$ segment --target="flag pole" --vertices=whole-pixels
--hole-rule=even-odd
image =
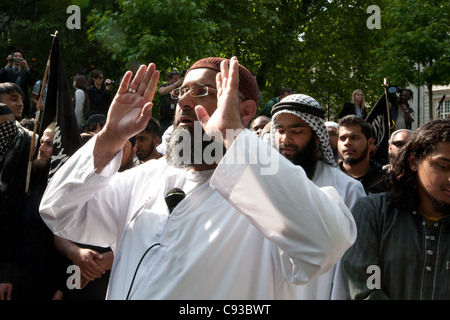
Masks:
[[[388,132],[390,138],[391,121],[390,118],[390,108],[388,96],[387,89],[387,80],[388,79],[384,78],[384,84],[385,96],[386,102],[387,114],[388,128]]]
[[[40,116],[40,113],[42,109],[42,101],[44,92],[48,77],[49,67],[50,69],[51,57],[52,50],[51,48],[47,62],[43,79],[41,86],[39,99],[36,107],[37,111],[35,120],[34,127],[31,144],[27,171],[26,182],[25,192],[28,192],[29,188],[31,172],[32,161],[33,161],[35,149],[37,129]],[[58,31],[55,31],[55,33],[50,35],[54,38],[58,35]]]

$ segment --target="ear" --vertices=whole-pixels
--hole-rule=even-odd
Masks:
[[[374,145],[375,141],[372,137],[368,139],[368,142],[369,146]]]
[[[159,136],[155,136],[157,137],[154,137],[153,141],[155,145],[160,145],[161,141],[161,138]]]
[[[256,113],[257,108],[256,105],[255,101],[251,100],[246,100],[241,103],[240,110],[241,119],[243,124],[245,128],[248,128],[251,121]]]
[[[410,168],[413,172],[417,172],[418,168],[418,165],[417,160],[413,154],[410,154],[408,158],[408,161]]]

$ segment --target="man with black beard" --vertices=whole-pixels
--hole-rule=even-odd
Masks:
[[[153,118],[151,118],[148,123],[145,129],[136,135],[136,155],[140,162],[143,163],[149,160],[154,159],[159,159],[162,155],[158,152],[157,147],[161,143],[160,132],[160,126],[158,122]]]
[[[355,244],[347,251],[342,259],[342,267],[349,299],[438,300],[448,300],[450,296],[449,276],[450,256],[450,119],[431,120],[417,129],[410,137],[407,143],[393,159],[390,174],[389,191],[370,195],[361,200],[356,206],[353,212],[358,228],[358,235]]]
[[[285,98],[280,102],[274,105],[272,111],[272,126],[271,135],[272,145],[279,148],[280,152],[293,163],[303,168],[310,179],[319,187],[330,186],[334,187],[343,199],[348,208],[352,210],[357,201],[366,195],[361,183],[353,179],[337,169],[333,153],[329,144],[329,140],[324,118],[324,111],[317,101],[311,97],[303,94],[293,94]],[[339,267],[337,266],[328,272],[313,280],[309,284],[297,287],[298,299],[345,299],[345,292]]]
[[[372,136],[372,130],[370,126],[366,121],[355,115],[347,115],[339,121],[338,142],[338,150],[343,161],[339,164],[339,168],[345,173],[362,183],[367,194],[386,191],[385,181],[385,173],[381,165],[370,158],[370,147],[374,144],[374,140]]]

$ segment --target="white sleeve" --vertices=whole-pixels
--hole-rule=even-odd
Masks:
[[[247,217],[264,236],[274,244],[274,255],[275,263],[286,279],[295,283],[306,283],[316,276],[325,272],[335,264],[356,239],[356,226],[352,215],[335,189],[331,187],[319,188],[309,180],[301,167],[294,165],[260,138],[246,129],[235,140],[216,169],[210,184],[240,212]]]
[[[84,117],[83,112],[84,104],[86,97],[83,91],[84,90],[77,89],[75,92],[75,114],[77,121],[78,125],[82,126],[84,121]]]
[[[54,175],[48,185],[42,199],[40,206],[40,215],[49,228],[57,235],[81,243],[87,243],[104,247],[114,246],[117,241],[117,235],[121,233],[120,227],[123,223],[120,209],[126,188],[120,188],[120,180],[113,184],[111,182],[120,165],[122,152],[119,152],[116,156],[100,174],[95,173],[93,158],[93,147],[98,136],[94,136],[70,158],[66,162]]]

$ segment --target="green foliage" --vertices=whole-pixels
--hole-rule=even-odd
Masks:
[[[3,0],[0,6],[0,24],[0,50],[6,55],[14,47],[23,48],[38,77],[43,75],[51,44],[50,34],[58,30],[68,76],[81,72],[88,73],[94,68],[102,69],[107,77],[118,81],[126,69],[134,69],[136,64],[155,62],[162,75],[161,82],[166,82],[166,73],[173,69],[186,70],[195,60],[207,56],[238,57],[240,62],[258,75],[258,83],[263,93],[263,104],[278,94],[283,86],[291,87],[295,92],[309,94],[318,100],[325,108],[329,119],[334,119],[346,101],[350,100],[354,89],[361,88],[369,105],[373,106],[383,93],[383,80],[400,85],[445,84],[450,82],[449,39],[449,1],[375,0],[302,0],[117,0],[111,1],[89,0],[39,0],[19,1]],[[69,30],[66,26],[68,15],[65,10],[71,3],[81,6],[81,30]],[[381,29],[367,29],[366,22],[370,15],[366,10],[371,4],[381,7]],[[416,71],[417,62],[422,66],[421,72]]]
[[[388,34],[378,49],[373,51],[380,62],[379,70],[373,75],[378,75],[382,72],[390,76],[389,81],[403,87],[410,84],[417,86],[426,85],[431,93],[433,85],[445,85],[450,83],[450,34],[448,30],[450,23],[450,5],[449,1],[403,0],[397,0],[387,3],[384,19],[387,26]],[[430,94],[429,99],[431,108],[432,94]],[[432,110],[430,109],[428,115],[432,118]]]

